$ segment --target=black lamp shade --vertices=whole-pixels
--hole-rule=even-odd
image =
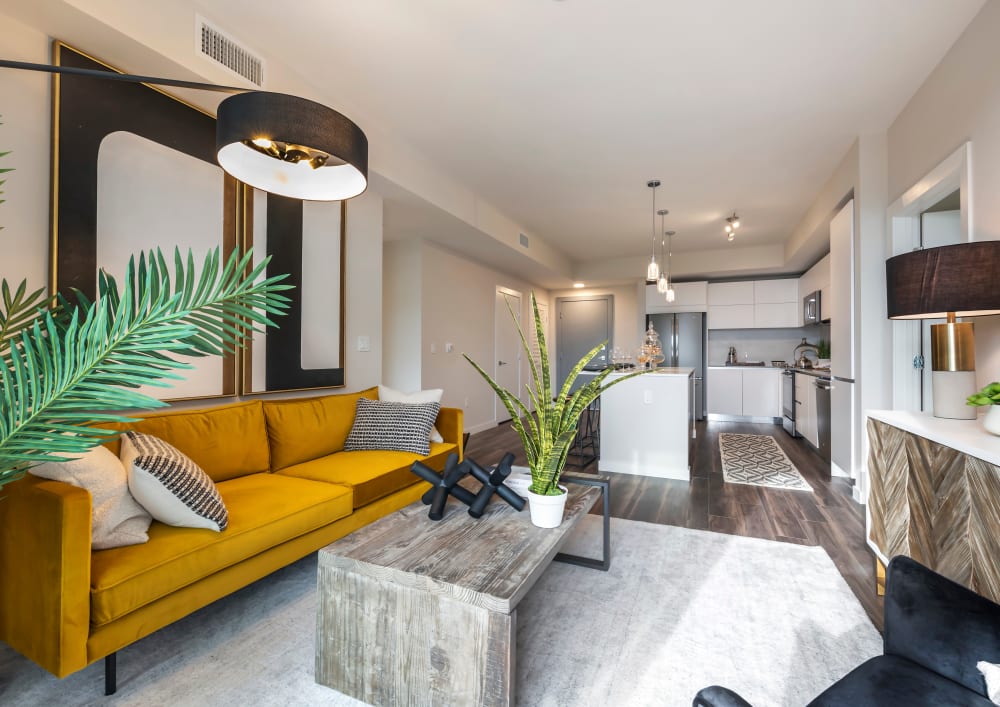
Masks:
[[[977,241],[914,251],[893,257],[886,261],[887,311],[889,319],[945,318],[950,312],[959,317],[1000,314],[1000,241]]]
[[[325,201],[349,199],[362,193],[367,187],[368,161],[368,141],[361,129],[345,116],[321,104],[295,96],[269,92],[248,92],[229,97],[220,104],[217,114],[217,153],[219,163],[225,171],[243,182],[268,192],[299,199]],[[250,145],[255,141],[277,143],[306,148],[330,156],[322,167],[305,160],[296,162],[268,154]]]

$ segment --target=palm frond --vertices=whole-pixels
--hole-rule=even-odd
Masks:
[[[152,409],[165,404],[135,389],[143,385],[166,386],[189,366],[175,357],[192,351],[217,356],[244,344],[254,327],[273,325],[272,318],[287,311],[289,299],[280,293],[291,288],[279,283],[285,276],[260,279],[268,260],[251,269],[252,253],[231,256],[222,266],[217,248],[205,258],[200,277],[196,277],[190,252],[185,262],[175,251],[173,278],[159,250],[130,259],[121,292],[114,278],[102,273],[99,283],[100,297],[93,303],[78,294],[77,304],[59,312],[37,310],[33,322],[23,323],[0,356],[0,402],[0,486],[18,477],[30,466],[55,457],[57,453],[79,454],[98,444],[107,433],[92,424],[128,420],[119,411]]]

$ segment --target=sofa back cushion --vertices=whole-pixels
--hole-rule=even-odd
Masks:
[[[267,401],[263,403],[271,454],[271,470],[277,471],[299,463],[319,458],[343,450],[345,441],[353,425],[358,398],[378,399],[377,386],[355,393],[286,400]]]
[[[129,429],[157,437],[180,450],[199,466],[216,482],[269,470],[269,452],[262,403],[258,400],[202,409],[148,414],[135,423],[109,426],[121,430]],[[117,454],[119,446],[118,442],[107,445]]]

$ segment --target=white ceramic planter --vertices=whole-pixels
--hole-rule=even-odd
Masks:
[[[559,487],[563,493],[556,495],[539,495],[527,490],[528,501],[531,520],[536,527],[547,528],[555,528],[561,525],[563,518],[565,506],[568,495],[566,487],[561,485]]]
[[[994,435],[1000,436],[1000,405],[990,405],[988,410],[983,420],[983,426],[986,431]]]

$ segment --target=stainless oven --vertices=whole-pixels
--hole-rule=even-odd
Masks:
[[[785,369],[782,373],[782,408],[783,418],[782,423],[786,432],[793,437],[798,436],[795,429],[795,384],[794,371],[790,369]]]

